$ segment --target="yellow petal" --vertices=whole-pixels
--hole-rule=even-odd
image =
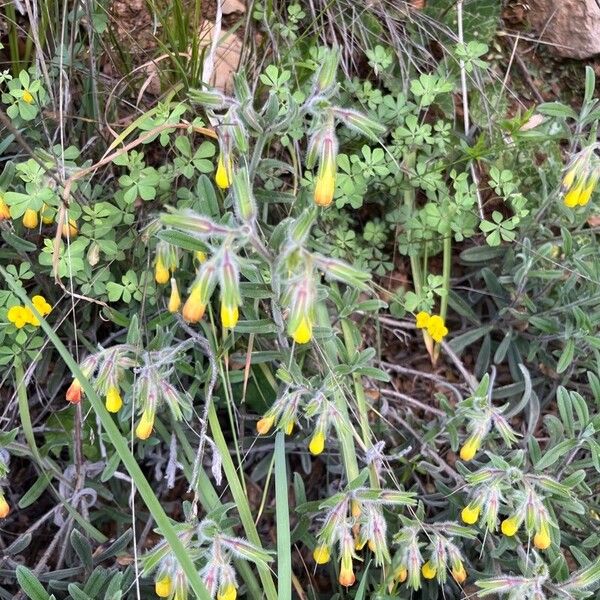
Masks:
[[[107,411],[112,413],[116,413],[122,408],[123,402],[119,390],[115,386],[111,386],[107,392],[105,404]]]
[[[436,567],[432,565],[430,561],[428,561],[422,566],[421,570],[422,576],[426,579],[430,580],[436,577],[437,571]]]
[[[295,342],[299,344],[303,344],[307,343],[311,340],[312,334],[312,325],[310,321],[304,316],[293,333],[293,338]]]
[[[239,311],[237,305],[230,306],[223,304],[221,306],[221,320],[223,328],[234,328],[238,321],[239,315]]]
[[[511,517],[502,521],[501,526],[501,530],[504,535],[511,537],[515,535],[519,527],[519,523],[516,517]]]
[[[22,223],[23,221],[23,226],[29,229],[34,229],[38,226],[39,220],[37,211],[30,209],[26,209],[26,210],[23,216]]]
[[[313,558],[316,564],[326,564],[330,559],[330,551],[327,545],[319,545],[314,549],[313,554]]]
[[[320,454],[323,452],[325,444],[325,434],[321,431],[317,431],[313,436],[309,444],[309,451],[315,456]]]
[[[461,518],[464,523],[471,525],[475,524],[478,521],[480,513],[480,508],[476,506],[472,508],[470,504],[464,508],[461,512]]]

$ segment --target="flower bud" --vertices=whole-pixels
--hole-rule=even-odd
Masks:
[[[352,586],[355,582],[355,576],[353,570],[353,565],[352,560],[354,555],[353,550],[353,540],[351,535],[347,529],[343,534],[340,544],[341,560],[339,576],[338,580],[341,585],[347,587]]]
[[[208,108],[217,109],[221,109],[226,105],[227,99],[225,95],[217,90],[209,90],[211,91],[204,90],[190,89],[188,93],[189,99],[193,102],[200,104]]]
[[[335,279],[360,290],[364,290],[368,289],[366,282],[372,278],[371,274],[356,268],[340,260],[323,256],[315,253],[312,256],[319,269],[321,269],[328,278]]]
[[[4,496],[0,492],[0,519],[3,519],[7,517],[10,511],[10,507]]]
[[[168,304],[168,308],[169,312],[174,313],[178,312],[181,305],[181,299],[178,288],[175,278],[170,278],[171,286],[171,292]]]
[[[239,314],[238,307],[241,301],[239,289],[239,275],[235,257],[228,248],[224,248],[222,255],[220,274],[221,305],[220,314],[223,328],[234,328],[238,322]]]
[[[408,576],[408,572],[404,565],[400,564],[396,569],[393,574],[393,579],[399,583],[404,583],[406,580]]]
[[[324,137],[320,154],[319,167],[315,181],[314,200],[315,204],[321,207],[327,207],[332,203],[335,190],[335,184],[337,167],[336,163],[337,151],[337,141],[332,127],[328,135]]]
[[[380,137],[386,132],[386,127],[369,118],[360,112],[350,109],[343,109],[336,107],[333,110],[334,114],[343,124],[369,138],[374,141],[380,141]]]
[[[339,60],[339,51],[336,49],[327,49],[315,76],[315,93],[320,94],[326,92],[335,84]]]
[[[22,219],[23,226],[29,229],[34,229],[38,226],[39,220],[38,216],[38,212],[32,209],[26,209]]]
[[[252,223],[256,220],[257,209],[251,186],[247,168],[243,167],[238,170],[233,177],[233,192],[235,211],[239,219],[247,223]]]
[[[155,279],[157,283],[162,284],[166,284],[170,278],[170,274],[168,270],[160,257],[157,257],[155,264]]]
[[[233,168],[232,161],[229,155],[223,156],[222,152],[218,159],[217,168],[215,176],[215,182],[220,189],[224,190],[229,188],[231,180]]]
[[[327,545],[322,544],[317,546],[316,546],[313,552],[313,558],[316,564],[320,564],[319,565],[328,563],[330,560],[330,551]]]
[[[106,408],[108,412],[112,413],[116,413],[122,408],[123,402],[118,388],[114,385],[110,385],[107,391],[105,403]]]

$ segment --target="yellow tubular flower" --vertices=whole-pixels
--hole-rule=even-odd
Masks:
[[[471,505],[467,505],[461,512],[461,518],[464,523],[471,525],[475,524],[478,521],[480,513],[480,508],[476,506],[472,507]]]
[[[68,223],[63,223],[61,232],[63,237],[71,239],[75,238],[78,234],[78,227],[76,219],[69,219]]]
[[[22,220],[23,226],[29,229],[34,229],[38,226],[39,220],[38,216],[38,212],[32,209],[26,209]]]
[[[424,311],[420,311],[416,316],[416,327],[419,329],[423,329],[428,327],[429,322],[431,318],[430,314]]]
[[[8,503],[3,495],[0,495],[0,519],[6,518],[8,515],[10,511],[10,507]]]
[[[332,163],[328,163],[317,175],[314,194],[314,203],[321,207],[327,207],[332,204],[335,188],[335,169]]]
[[[217,595],[217,600],[235,600],[237,596],[237,591],[235,585],[232,583],[227,583],[220,588]]]
[[[576,185],[576,186],[571,188],[564,196],[564,205],[570,208],[576,207],[579,203],[580,196],[582,195],[584,188],[584,182],[583,180]]]
[[[114,386],[110,386],[107,392],[105,404],[107,411],[112,413],[116,413],[122,408],[123,402],[118,388]]]
[[[407,569],[402,565],[400,565],[396,570],[393,575],[393,579],[399,583],[403,583],[407,579],[408,573]]]
[[[320,454],[323,452],[325,444],[325,434],[321,431],[317,431],[313,436],[309,444],[309,451],[315,456]]]
[[[501,529],[502,533],[508,537],[514,536],[518,530],[519,526],[519,522],[517,517],[513,516],[506,519],[502,521],[501,525]]]
[[[155,583],[155,589],[156,595],[162,598],[169,597],[171,595],[172,585],[171,579],[167,574],[165,576],[159,579]]]
[[[151,435],[154,423],[154,415],[148,412],[149,411],[144,411],[141,418],[139,423],[136,428],[136,435],[139,439],[144,440],[148,439]]]
[[[256,427],[258,434],[263,435],[268,434],[274,423],[275,419],[271,416],[265,416],[257,422]]]
[[[230,170],[231,166],[231,159],[227,159],[225,161],[222,154],[220,154],[218,160],[217,168],[215,176],[215,181],[218,187],[223,190],[229,188],[231,182],[230,181],[228,169]],[[224,163],[227,162],[227,165]]]
[[[452,575],[455,580],[459,584],[463,584],[467,578],[467,573],[462,563],[461,562],[458,566],[452,569]]]
[[[292,337],[295,342],[299,344],[303,344],[307,343],[311,340],[312,336],[312,324],[307,317],[303,317],[302,319],[294,331]]]
[[[319,565],[328,563],[330,560],[330,551],[327,545],[322,544],[316,547],[313,552],[313,558],[316,564],[320,564]]]
[[[338,580],[341,585],[345,587],[351,587],[355,582],[355,577],[352,566],[352,561],[350,560],[348,565],[344,565],[344,560],[341,567]]]
[[[430,580],[436,577],[437,572],[437,568],[428,560],[421,568],[421,573],[424,578]]]
[[[171,292],[168,304],[168,310],[172,313],[176,313],[179,309],[181,305],[181,298],[179,293],[177,284],[175,279],[171,277]]]
[[[566,190],[570,189],[574,182],[576,173],[576,169],[574,168],[570,168],[572,169],[567,170],[563,178],[562,182],[562,186],[564,190]]]
[[[286,424],[285,430],[285,434],[287,435],[291,435],[293,431],[294,427],[294,421],[292,420],[291,419],[287,425]]]
[[[467,462],[473,459],[477,452],[479,448],[480,442],[477,438],[472,436],[465,443],[462,447],[460,451],[460,457],[463,461]]]
[[[8,205],[4,202],[3,198],[0,197],[0,221],[10,219],[10,211]]]
[[[157,283],[162,284],[166,284],[170,280],[170,276],[169,269],[165,265],[161,258],[158,257],[155,264],[155,279]]]
[[[206,305],[200,301],[201,295],[201,288],[193,289],[185,303],[182,311],[182,315],[185,321],[189,323],[196,323],[201,320],[205,313]]]
[[[542,525],[539,531],[535,534],[533,542],[535,547],[540,550],[546,550],[551,544],[551,538],[548,529],[547,525]]]
[[[596,182],[593,178],[583,190],[580,195],[577,203],[581,206],[587,205],[590,199],[594,189],[596,185]]]
[[[237,305],[230,306],[222,303],[220,312],[222,325],[225,328],[234,328],[238,322],[239,316],[239,311]]]
[[[32,104],[34,100],[34,98],[30,91],[24,88],[22,96],[23,101],[27,103],[28,104]]]

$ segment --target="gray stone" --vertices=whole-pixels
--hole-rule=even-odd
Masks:
[[[540,41],[547,44],[554,53],[567,58],[585,59],[600,53],[600,0],[528,0],[529,10],[529,20]]]

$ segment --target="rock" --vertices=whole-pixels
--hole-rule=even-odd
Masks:
[[[550,50],[562,57],[568,58],[585,59],[600,53],[600,6],[597,0],[529,0],[529,21],[539,37],[540,41],[549,45]]]

